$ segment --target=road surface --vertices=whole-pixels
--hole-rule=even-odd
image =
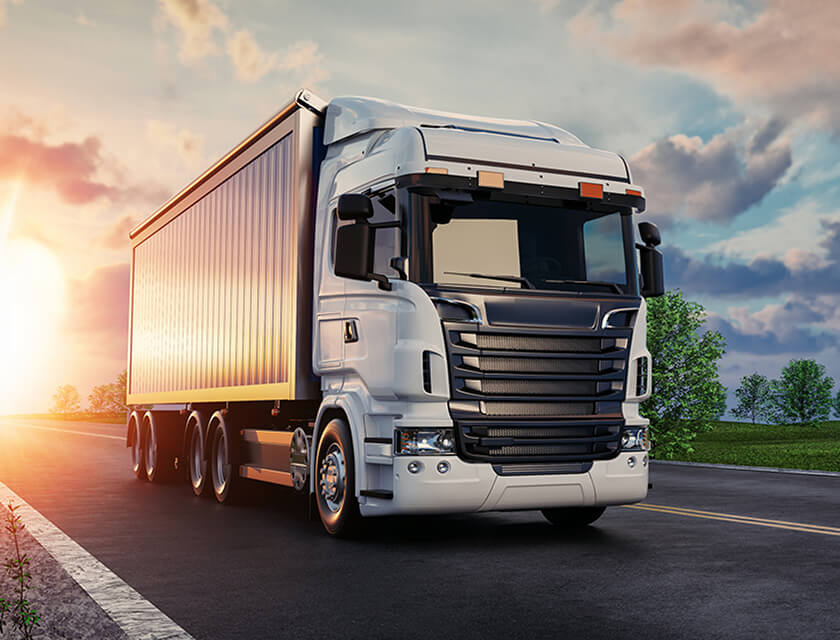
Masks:
[[[282,487],[257,488],[242,505],[229,507],[193,497],[187,484],[154,485],[136,480],[130,472],[123,426],[0,417],[0,480],[197,639],[260,638],[693,638],[835,638],[840,637],[840,478],[804,476],[653,465],[651,493],[643,508],[611,507],[595,526],[576,534],[561,533],[533,512],[374,520],[364,541],[335,541],[324,534],[318,521],[308,519],[305,503]]]

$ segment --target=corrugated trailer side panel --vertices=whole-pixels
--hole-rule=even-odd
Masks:
[[[219,401],[291,399],[311,396],[311,384],[299,384],[296,394],[296,381],[311,379],[311,371],[297,371],[297,361],[308,361],[308,345],[299,344],[301,336],[309,337],[308,327],[298,325],[311,315],[311,308],[299,308],[310,300],[311,278],[300,258],[310,255],[311,239],[299,237],[311,228],[311,196],[297,190],[311,185],[312,129],[315,118],[299,111],[231,166],[229,171],[135,239],[132,258],[132,281],[129,404]],[[297,353],[306,347],[305,360]]]

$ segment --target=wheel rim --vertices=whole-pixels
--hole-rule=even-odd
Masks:
[[[140,469],[142,453],[140,431],[137,422],[134,422],[132,427],[133,435],[133,439],[131,449],[131,454],[132,470],[136,472]]]
[[[201,438],[198,425],[192,431],[190,446],[190,477],[193,488],[198,489],[203,483],[201,447]]]
[[[343,504],[346,488],[346,468],[344,455],[339,443],[332,443],[320,464],[318,477],[320,494],[328,509],[333,513],[339,512]]]
[[[150,476],[155,472],[156,462],[157,446],[154,430],[149,422],[146,427],[147,435],[145,442],[144,455],[145,461],[145,469],[148,476]]]
[[[226,436],[223,429],[217,427],[215,434],[215,444],[214,449],[215,453],[214,460],[214,471],[213,476],[214,484],[214,488],[217,494],[222,494],[226,487],[227,482],[226,471],[226,467],[228,463]]]

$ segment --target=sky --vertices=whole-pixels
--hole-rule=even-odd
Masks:
[[[87,0],[0,0],[0,304],[0,413],[46,411],[57,385],[75,384],[85,399],[92,386],[112,380],[125,367],[128,288],[128,230],[285,104],[302,85],[327,99],[341,95],[365,95],[441,110],[548,122],[567,128],[591,146],[623,153],[647,195],[648,209],[640,219],[654,220],[662,229],[667,288],[678,288],[709,311],[707,327],[720,331],[728,342],[720,373],[732,396],[741,377],[755,371],[774,378],[791,358],[816,358],[840,384],[840,56],[836,56],[836,27],[840,22],[840,3],[832,1],[570,0],[375,2],[301,2],[280,0],[144,0],[118,2]]]

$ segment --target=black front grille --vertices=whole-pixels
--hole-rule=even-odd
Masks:
[[[589,461],[614,457],[618,452],[622,425],[621,404],[625,396],[626,369],[631,332],[628,328],[586,332],[511,329],[444,323],[449,355],[452,409],[460,455],[465,459],[488,461],[498,463]]]
[[[622,421],[589,420],[585,421],[520,422],[504,424],[477,422],[458,422],[458,437],[462,456],[468,459],[510,463],[536,461],[575,461],[605,459],[613,457],[618,453]]]

